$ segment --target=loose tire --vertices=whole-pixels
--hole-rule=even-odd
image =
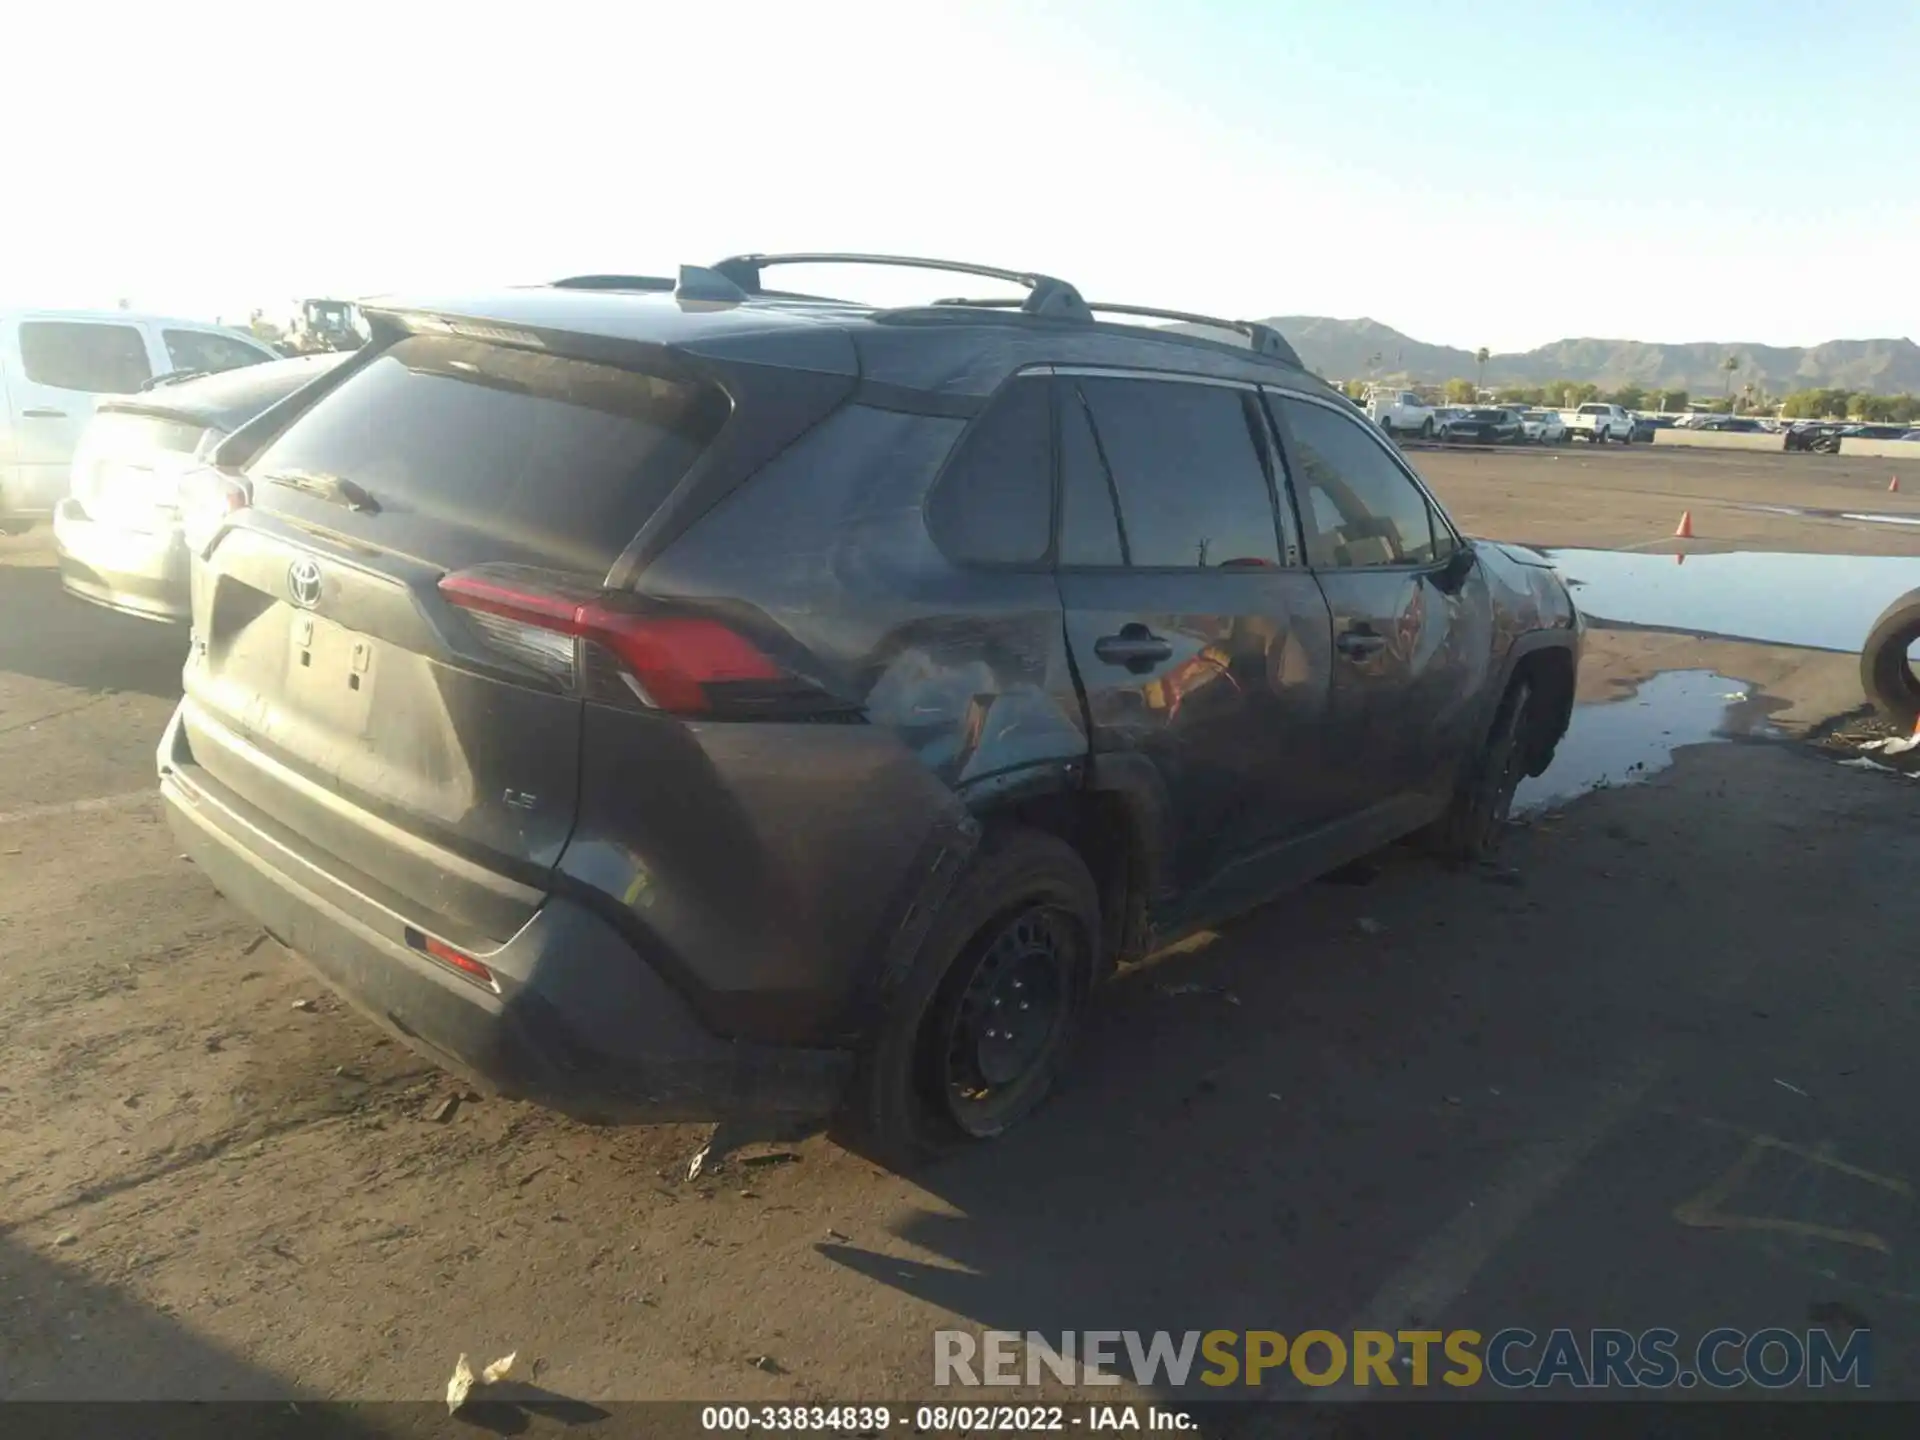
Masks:
[[[1100,944],[1100,896],[1084,864],[1070,846],[1048,834],[1022,829],[990,833],[885,1002],[885,1013],[834,1129],[844,1144],[887,1165],[903,1169],[998,1135],[1029,1115],[1051,1092],[1064,1063],[1085,1002]]]
[[[1523,676],[1514,680],[1503,697],[1480,753],[1465,768],[1447,812],[1430,827],[1425,837],[1429,850],[1454,862],[1478,862],[1494,858],[1506,831],[1514,795],[1532,760],[1529,749],[1534,691],[1531,682]]]
[[[1914,590],[1893,603],[1877,620],[1863,648],[1861,659],[1861,681],[1869,700],[1904,733],[1912,730],[1920,716],[1920,681],[1909,659],[1909,649],[1920,640],[1920,590]]]

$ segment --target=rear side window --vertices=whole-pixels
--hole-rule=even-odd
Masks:
[[[606,571],[710,443],[731,408],[723,392],[611,366],[456,337],[416,336],[400,341],[336,387],[262,451],[248,468],[256,478],[298,474],[350,479],[371,493],[382,512],[365,518],[370,530],[399,517],[426,530],[418,538],[431,546],[433,530],[454,530],[502,548],[537,550],[583,571]]]
[[[1012,380],[963,438],[929,500],[928,520],[943,551],[956,561],[995,564],[1031,563],[1045,558],[1050,542],[1052,502],[1051,427],[1048,383],[1042,378]]]
[[[1328,407],[1285,397],[1275,397],[1290,434],[1294,489],[1304,515],[1310,559],[1319,568],[1426,565],[1434,562],[1451,544],[1451,536],[1433,515],[1423,494],[1364,427]]]
[[[1138,567],[1209,569],[1230,566],[1278,566],[1281,556],[1267,478],[1254,443],[1247,392],[1227,387],[1168,380],[1088,378],[1072,382],[1090,417],[1131,565]]]
[[[23,370],[28,381],[56,388],[93,393],[123,394],[137,391],[152,375],[143,334],[136,327],[112,323],[23,321],[18,328]]]
[[[161,333],[170,361],[175,370],[216,373],[263,362],[271,357],[263,351],[232,337],[212,332],[175,329],[166,329]]]

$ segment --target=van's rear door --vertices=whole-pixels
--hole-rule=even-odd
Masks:
[[[183,733],[200,781],[322,868],[452,940],[505,939],[537,908],[575,819],[582,705],[568,671],[490,642],[486,617],[450,604],[439,588],[445,574],[479,565],[531,566],[591,590],[720,429],[729,401],[717,387],[534,349],[440,334],[407,336],[354,370],[248,464],[252,503],[217,540],[194,578],[195,645],[185,676]]]

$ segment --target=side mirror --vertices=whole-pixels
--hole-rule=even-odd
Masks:
[[[1477,563],[1477,554],[1470,542],[1463,541],[1451,554],[1435,578],[1437,586],[1448,594],[1457,591],[1467,581]]]

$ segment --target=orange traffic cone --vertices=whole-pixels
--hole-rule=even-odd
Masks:
[[[1693,539],[1693,531],[1690,511],[1683,511],[1679,524],[1674,534],[1676,538]]]
[[[1888,489],[1889,493],[1897,493],[1899,490],[1899,482],[1897,474],[1890,477]]]

